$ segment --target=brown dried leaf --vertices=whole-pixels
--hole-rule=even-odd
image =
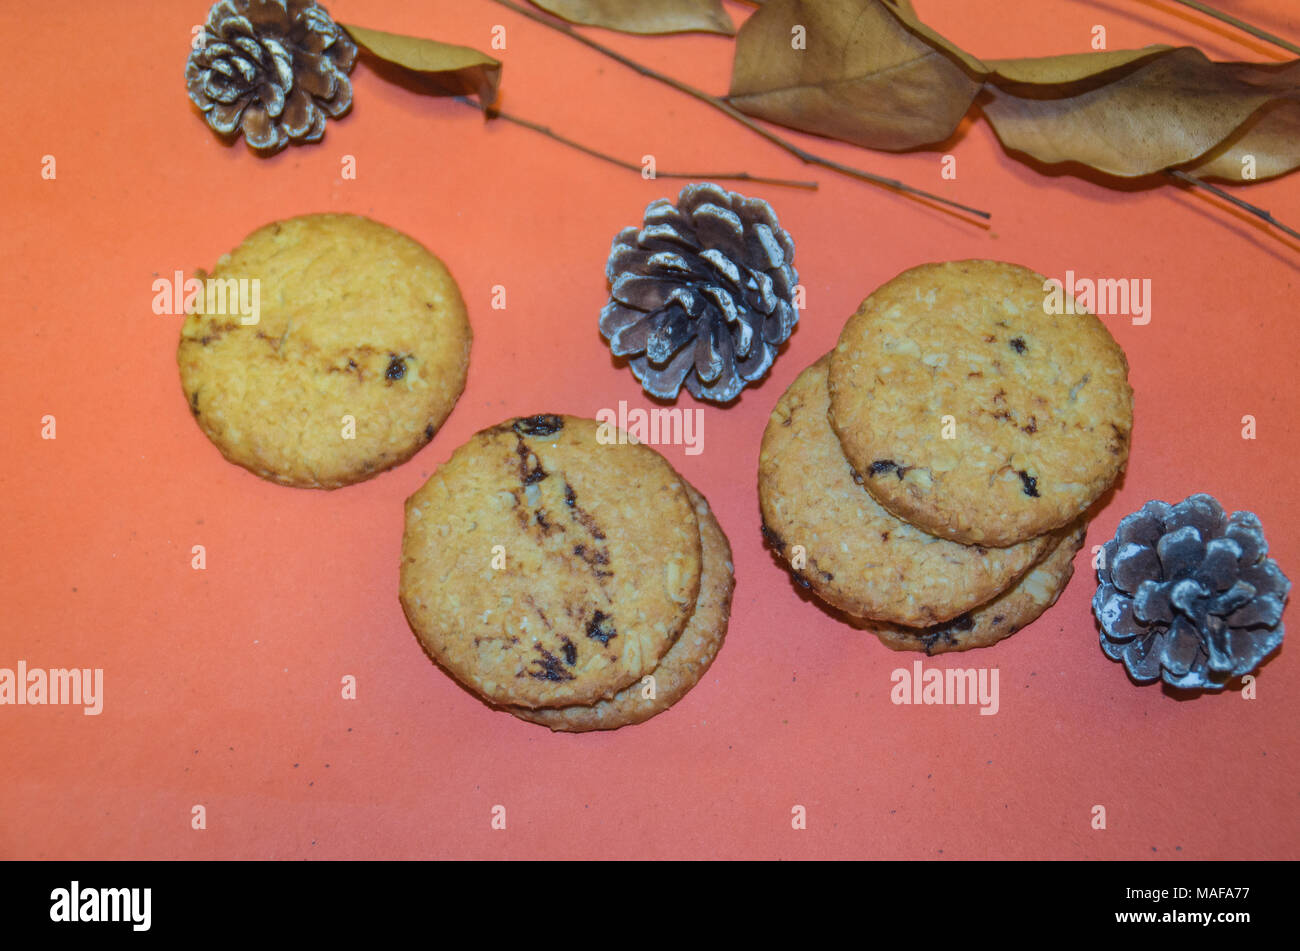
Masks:
[[[340,24],[360,47],[382,60],[424,77],[434,92],[447,95],[475,95],[485,110],[495,101],[501,78],[501,62],[472,48],[421,38],[383,32],[346,24]]]
[[[979,90],[981,81],[968,73],[964,55],[957,55],[916,31],[909,5],[886,4],[878,0],[769,0],[744,24],[738,34],[729,101],[744,113],[794,128],[877,149],[900,150],[944,140],[955,130]],[[800,26],[804,48],[800,48]]]
[[[1044,57],[992,60],[987,62],[988,70],[1007,83],[1048,84],[1061,84],[1099,77],[1108,72],[1156,55],[1173,48],[1165,45],[1151,45],[1141,49],[1091,52]]]
[[[951,42],[923,23],[917,15],[909,0],[885,0],[884,6],[900,21],[914,33],[961,61],[974,76],[981,77],[988,73],[988,67],[980,60]]]
[[[1115,176],[1135,177],[1190,163],[1217,149],[1257,112],[1273,102],[1293,100],[1300,94],[1300,61],[1277,66],[1240,63],[1212,63],[1198,49],[1184,47],[1133,52],[1129,62],[1121,62],[1124,54],[1104,54],[1103,72],[1092,74],[1081,63],[1089,57],[1071,57],[1068,62],[1023,60],[989,64],[1014,76],[1073,77],[1065,81],[1022,83],[993,80],[986,87],[991,98],[982,108],[1006,148],[1024,152],[1044,163],[1079,162]],[[1251,146],[1269,150],[1268,165],[1293,165],[1300,157],[1300,139],[1278,135],[1291,126],[1289,122],[1270,121]]]
[[[1217,178],[1237,183],[1243,183],[1275,177],[1300,168],[1300,102],[1292,98],[1266,105],[1223,143],[1183,169],[1202,178]]]
[[[570,22],[637,34],[660,34],[682,32],[707,32],[735,35],[734,24],[723,8],[720,0],[530,0],[533,4]]]
[[[1005,146],[1046,163],[1077,162],[1116,176],[1136,177],[1171,168],[1237,182],[1269,178],[1300,167],[1300,61],[1284,64],[1213,63],[1195,48],[1162,46],[1047,57],[980,61],[920,22],[909,0],[770,0],[743,26],[738,37],[730,101],[744,112],[788,126],[878,149],[894,150],[935,144],[951,136],[982,83],[987,95],[983,111]],[[797,49],[791,30],[806,29],[806,49]]]

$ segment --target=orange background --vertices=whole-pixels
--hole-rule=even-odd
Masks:
[[[0,422],[2,666],[104,668],[104,713],[89,718],[77,707],[0,706],[0,855],[13,858],[416,857],[1297,857],[1297,668],[1286,648],[1263,669],[1253,702],[1232,691],[1185,701],[1133,683],[1098,649],[1088,552],[1149,497],[1177,501],[1198,490],[1259,514],[1282,569],[1299,578],[1295,350],[1300,246],[1209,196],[1163,187],[1112,188],[1067,174],[1045,174],[1006,154],[981,120],[939,150],[883,155],[791,133],[805,147],[993,211],[988,227],[798,162],[712,111],[486,0],[408,4],[333,0],[337,20],[488,48],[493,25],[507,28],[502,107],[635,162],[653,153],[661,170],[734,170],[821,181],[819,192],[727,183],[770,200],[793,237],[808,309],[768,378],[727,409],[706,406],[704,453],[663,452],[712,502],[735,548],[738,589],[727,643],[704,681],[673,709],[645,725],[603,734],[560,736],[487,708],[429,663],[396,600],[403,500],[470,434],[509,415],[651,405],[596,332],[610,238],[681,182],[645,180],[520,129],[382,80],[365,61],[354,70],[355,108],[317,143],[264,160],[215,138],[188,101],[182,76],[192,26],[206,18],[205,3],[28,4],[2,0],[0,34],[8,37],[0,179],[5,354]],[[924,660],[927,668],[997,666],[1001,712],[890,704],[890,672],[922,655],[892,653],[807,600],[761,543],[755,481],[759,440],[772,404],[797,373],[829,348],[862,297],[906,266],[965,256],[1010,259],[1051,275],[1152,278],[1153,321],[1107,320],[1131,361],[1137,419],[1127,478],[1094,520],[1072,584],[1045,618],[993,649]],[[323,210],[364,213],[411,234],[446,260],[466,295],[475,336],[468,388],[442,432],[406,466],[332,494],[278,487],[225,462],[189,416],[174,363],[180,318],[152,314],[153,277],[210,266],[254,228],[274,219]],[[972,52],[989,57],[1086,51],[1093,23],[1107,26],[1110,48],[1190,42],[1217,59],[1282,60],[1283,53],[1169,3],[1041,1],[1013,14],[1005,4],[922,0],[922,18]],[[710,91],[726,91],[732,41],[719,37],[638,38],[591,30],[606,43]],[[1291,225],[1300,224],[1299,178],[1239,189]],[[1300,16],[1265,0],[1222,1],[1235,13],[1295,40]],[[957,181],[939,178],[943,153],[957,155]],[[57,416],[57,440],[40,439],[42,415]],[[489,829],[495,804],[507,806],[507,831]],[[1093,804],[1107,807],[1108,829],[1089,827]],[[192,805],[207,807],[207,829],[190,829]],[[1241,439],[1242,415],[1257,417],[1258,439]],[[342,156],[356,156],[357,180],[341,180]],[[41,180],[43,155],[56,156],[57,180]],[[194,544],[206,546],[207,570],[190,568]],[[340,698],[343,676],[357,677],[357,700]],[[489,307],[494,284],[507,288],[507,309]],[[807,830],[791,829],[793,805],[807,808]]]

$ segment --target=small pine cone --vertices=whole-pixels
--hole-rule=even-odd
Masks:
[[[221,135],[235,134],[241,129],[250,148],[272,152],[283,149],[290,141],[315,142],[322,138],[327,117],[338,117],[352,105],[352,89],[348,75],[358,54],[354,42],[314,0],[221,0],[212,7],[204,28],[203,45],[191,52],[185,73],[190,98],[203,112],[209,125]]]
[[[644,227],[623,229],[614,239],[607,265],[611,299],[601,312],[600,329],[615,355],[629,357],[630,368],[648,394],[664,399],[676,399],[683,381],[695,398],[721,403],[734,399],[747,384],[763,376],[799,318],[792,301],[798,277],[792,263],[795,247],[767,202],[727,191],[714,184],[690,184],[681,190],[675,207],[667,198],[654,201],[646,209]]]
[[[1114,660],[1122,660],[1133,679],[1144,684],[1161,678],[1173,687],[1219,690],[1231,679],[1252,672],[1282,641],[1285,631],[1280,619],[1291,584],[1267,553],[1267,545],[1257,516],[1240,510],[1227,517],[1214,497],[1198,493],[1175,505],[1153,500],[1121,521],[1115,538],[1106,544],[1093,609],[1100,623],[1102,650]]]

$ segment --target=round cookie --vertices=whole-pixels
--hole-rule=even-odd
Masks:
[[[701,569],[700,529],[689,496],[674,470],[657,452],[643,445],[610,441],[606,425],[570,416],[541,415],[507,421],[473,436],[407,501],[402,553],[400,597],[409,622],[432,657],[464,684],[496,704],[543,707],[589,704],[611,696],[653,670],[689,621],[699,592]]]
[[[634,682],[610,698],[592,705],[533,710],[517,707],[509,708],[510,712],[522,719],[550,727],[553,731],[576,732],[611,729],[646,721],[672,706],[694,687],[711,665],[725,638],[735,580],[730,547],[726,536],[704,497],[683,479],[683,483],[694,506],[700,530],[702,559],[700,591],[691,618],[680,636],[653,671],[655,694],[653,698],[644,698],[642,681]]]
[[[1058,533],[1054,548],[1014,586],[988,603],[943,624],[920,629],[891,625],[866,625],[890,649],[922,651],[929,655],[989,646],[1013,634],[1036,619],[1056,602],[1073,574],[1073,559],[1083,544],[1086,532],[1086,523],[1080,523]]]
[[[847,456],[877,500],[894,514],[932,534],[967,544],[1007,546],[1070,524],[1113,483],[1127,461],[1132,420],[1132,396],[1124,353],[1098,318],[1090,314],[1056,315],[1044,313],[1045,278],[1021,266],[989,261],[964,261],[920,266],[904,272],[871,294],[845,325],[833,354],[829,378],[831,420]],[[944,439],[945,422],[954,430],[954,438]]]
[[[791,569],[797,578],[833,606],[850,614],[914,626],[929,626],[952,618],[998,595],[1044,555],[1056,539],[1046,535],[1004,549],[966,546],[927,534],[887,512],[862,486],[862,477],[851,467],[827,418],[829,399],[827,388],[828,354],[802,372],[777,402],[763,436],[759,468],[759,494],[765,536],[789,564],[795,544],[803,547],[804,567]]]
[[[273,223],[253,232],[235,250],[221,258],[204,285],[210,289],[183,323],[177,359],[184,393],[199,426],[229,460],[268,480],[299,487],[335,488],[364,480],[405,461],[432,439],[464,389],[471,341],[465,307],[456,283],[440,260],[408,236],[364,217],[339,214],[313,214]],[[235,306],[230,292],[243,287],[242,306]]]

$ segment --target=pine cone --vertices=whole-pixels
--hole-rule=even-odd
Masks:
[[[1174,687],[1220,690],[1230,678],[1252,672],[1283,640],[1281,618],[1290,583],[1270,557],[1259,520],[1253,513],[1238,511],[1227,517],[1214,497],[1199,493],[1174,506],[1154,500],[1121,521],[1115,538],[1106,544],[1093,609],[1101,625],[1101,648],[1111,659],[1122,660],[1133,679],[1144,684],[1160,678]]]
[[[348,76],[357,56],[355,43],[314,0],[221,0],[211,8],[204,30],[204,46],[192,51],[185,70],[189,97],[203,111],[208,124],[218,133],[229,136],[241,127],[249,147],[277,152],[291,141],[316,142],[322,137],[327,117],[338,117],[350,107],[353,94]]]
[[[614,238],[607,268],[611,299],[601,312],[600,329],[616,356],[628,356],[631,369],[647,393],[663,399],[675,399],[683,382],[696,398],[722,403],[735,398],[746,385],[765,374],[799,318],[792,301],[798,277],[792,263],[795,247],[767,202],[727,191],[714,184],[690,184],[681,190],[675,207],[667,198],[654,201],[646,208],[644,228],[625,228]]]

